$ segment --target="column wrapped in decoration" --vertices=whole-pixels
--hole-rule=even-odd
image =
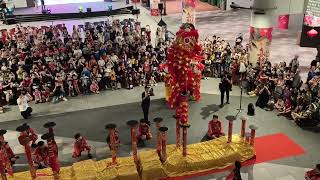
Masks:
[[[251,130],[251,134],[250,145],[252,145],[253,147],[254,143],[254,142],[256,134],[256,129],[257,131],[258,127],[254,125],[250,125],[249,127]]]
[[[183,143],[182,149],[183,147],[182,153],[183,157],[186,157],[187,155],[187,129],[191,126],[188,124],[182,124],[179,126],[181,126],[183,133],[183,141],[182,145]]]
[[[166,127],[160,127],[159,130],[161,134],[161,149],[160,158],[161,162],[165,162],[167,158],[166,146],[167,144],[167,134],[168,128]]]
[[[241,137],[245,137],[245,133],[246,125],[247,117],[241,117]]]
[[[196,0],[182,0],[182,23],[189,23],[195,25],[196,15],[195,17],[196,13]]]
[[[134,120],[131,120],[127,122],[127,124],[130,128],[131,139],[132,145],[132,153],[135,163],[138,163],[137,148],[137,139],[135,130],[138,125],[138,121]]]
[[[157,136],[157,153],[160,154],[161,148],[161,140],[162,142],[161,138],[161,134],[160,130],[159,130],[161,126],[161,121],[162,123],[163,119],[159,117],[155,118],[154,121],[156,126]]]
[[[175,115],[173,117],[176,121],[176,146],[177,148],[180,147],[181,143],[180,144],[181,132],[180,123],[179,116]]]
[[[59,180],[60,178],[60,164],[58,158],[58,147],[55,140],[54,135],[53,133],[47,133],[43,135],[42,134],[41,139],[46,140],[48,148],[49,164],[52,170],[54,178],[54,180]]]
[[[112,162],[108,166],[112,165],[116,165],[117,163],[117,151],[118,147],[116,131],[116,124],[109,124],[105,126],[105,130],[106,129],[109,131],[109,135],[107,137],[107,141],[109,144],[110,149],[112,157]]]
[[[236,117],[234,116],[227,116],[226,119],[227,119],[229,123],[228,128],[228,143],[231,143],[232,141],[233,127],[233,121],[237,120],[236,119]]]

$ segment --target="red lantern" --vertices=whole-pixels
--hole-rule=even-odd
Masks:
[[[309,31],[308,30],[307,35],[311,38],[312,38],[318,35],[318,32],[314,29],[313,29]]]

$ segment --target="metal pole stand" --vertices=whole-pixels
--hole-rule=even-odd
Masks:
[[[183,157],[186,157],[187,155],[187,129],[191,126],[188,124],[180,124],[180,126],[183,130],[183,152],[182,150]]]

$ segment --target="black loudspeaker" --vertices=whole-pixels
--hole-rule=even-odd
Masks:
[[[87,8],[87,13],[91,13],[92,11],[92,9],[91,8]]]
[[[158,7],[159,11],[162,11],[164,7],[163,3],[158,3]]]
[[[140,9],[133,9],[132,11],[132,15],[136,15],[140,14]]]

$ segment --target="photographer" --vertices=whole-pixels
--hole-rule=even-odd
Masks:
[[[32,101],[32,96],[24,90],[22,90],[18,99],[17,98],[17,103],[22,116],[23,116],[24,119],[28,119],[31,115],[32,111],[32,109],[27,102]]]
[[[143,112],[144,116],[144,120],[150,125],[150,121],[148,119],[150,104],[150,96],[151,96],[155,95],[153,93],[153,89],[148,86],[147,87],[146,85],[145,90],[142,94],[142,100],[141,105]]]
[[[227,104],[229,104],[229,93],[231,89],[232,85],[231,83],[231,79],[230,74],[229,76],[227,72],[225,72],[223,78],[222,78],[220,83],[219,84],[219,89],[221,93],[221,102],[220,107],[223,107],[224,103],[224,95],[226,92],[226,96]]]

